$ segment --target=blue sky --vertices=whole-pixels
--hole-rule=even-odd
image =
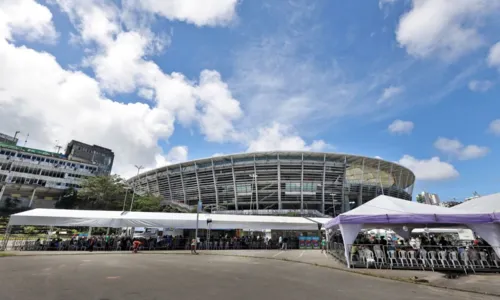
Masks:
[[[499,76],[500,66],[500,24],[495,18],[500,12],[500,4],[494,0],[472,0],[288,1],[212,0],[208,1],[152,0],[78,1],[74,0],[2,1],[0,5],[0,59],[6,66],[0,74],[0,119],[0,131],[30,133],[29,146],[48,149],[74,138],[112,148],[117,155],[115,171],[127,177],[134,173],[134,163],[150,168],[186,160],[247,151],[292,150],[330,151],[380,157],[403,164],[415,172],[418,179],[414,194],[423,190],[437,193],[444,199],[469,197],[474,191],[484,194],[498,192],[500,177],[496,171],[499,164],[500,128]]]

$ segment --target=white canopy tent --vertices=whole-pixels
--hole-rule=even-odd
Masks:
[[[196,228],[196,213],[167,213],[145,212],[100,211],[78,210],[47,209],[35,209],[12,215],[9,222],[8,226],[19,225],[62,226],[114,227],[112,228],[127,227],[152,227],[161,228],[192,229]],[[318,230],[318,223],[325,224],[331,218],[315,218],[312,220],[301,217],[261,216],[210,214],[201,213],[199,216],[199,228],[204,229],[208,228],[207,219],[211,219],[210,229],[232,229],[255,230],[273,229],[276,230],[302,230],[309,231]]]
[[[468,211],[472,213],[493,213],[497,212],[500,213],[500,193],[499,193],[478,197],[462,203],[451,208],[453,210],[457,210]]]

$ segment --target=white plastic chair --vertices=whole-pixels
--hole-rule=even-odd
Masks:
[[[408,254],[408,258],[411,266],[413,267],[413,262],[415,262],[415,265],[418,266],[418,261],[415,254],[415,251],[411,250],[406,254]]]
[[[377,267],[377,266],[376,262],[374,258],[374,254],[371,250],[365,249],[367,250],[362,250],[364,251],[364,255],[366,260],[366,268],[368,268],[371,263],[375,264],[375,267]]]
[[[479,251],[480,261],[481,264],[484,269],[486,264],[488,268],[491,268],[491,266],[489,262],[488,261],[488,253],[487,253],[484,251]]]
[[[401,262],[403,267],[406,260],[406,264],[409,265],[409,261],[407,257],[406,256],[406,251],[402,250],[401,249],[398,253],[399,259]]]
[[[480,260],[478,252],[474,249],[469,249],[468,252],[469,259],[472,265],[477,266],[482,266],[484,269],[484,266]]]
[[[439,263],[436,257],[436,252],[434,251],[429,251],[428,254],[428,258],[430,263],[433,269],[434,267],[434,263],[435,261],[438,266],[439,264]]]
[[[384,255],[382,251],[383,250],[377,249],[374,250],[375,254],[376,261],[377,263],[379,262],[383,264],[387,263],[386,262],[385,256]]]
[[[427,251],[425,249],[421,249],[419,252],[419,259],[421,262],[423,267],[425,268],[427,265],[427,264],[431,265],[431,264],[427,258]]]
[[[358,249],[359,262],[360,261],[362,263],[366,263],[366,260],[365,249]]]
[[[459,267],[461,267],[460,261],[459,260],[457,251],[452,251],[449,253],[449,257],[450,261],[454,268]]]
[[[388,252],[387,250],[388,258],[388,259],[390,263],[391,268],[392,270],[393,262],[397,265],[398,265],[398,262],[396,257],[395,250],[389,250]]]
[[[438,258],[441,263],[443,267],[450,267],[450,265],[446,258],[447,254],[448,253],[444,250],[438,252]]]
[[[500,267],[499,264],[500,264],[500,260],[494,251],[491,251],[490,258],[493,264],[498,268]]]

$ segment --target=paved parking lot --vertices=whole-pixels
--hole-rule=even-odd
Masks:
[[[385,300],[398,299],[428,299],[438,297],[442,299],[494,299],[483,295],[467,293],[387,280],[304,264],[291,263],[285,261],[218,255],[172,255],[150,254],[95,254],[91,255],[63,255],[8,257],[0,258],[0,300],[19,299],[27,300],[60,299],[88,300],[151,299],[237,299],[241,300],[250,299],[323,299],[327,298]],[[292,252],[279,254],[275,251],[271,255],[293,255]]]

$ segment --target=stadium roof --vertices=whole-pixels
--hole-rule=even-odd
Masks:
[[[15,225],[68,226],[111,227],[115,228],[124,227],[144,227],[161,228],[192,229],[196,228],[196,214],[192,213],[165,213],[143,212],[100,211],[78,210],[46,209],[35,209],[12,215],[9,222],[9,226]],[[205,214],[203,213],[199,215],[199,228],[204,229],[208,228],[207,219],[211,219],[210,229],[233,229],[256,230],[272,229],[279,230],[318,230],[318,223],[323,224],[327,222],[331,218],[320,218],[308,219],[301,217],[263,216],[254,216],[211,214]]]

